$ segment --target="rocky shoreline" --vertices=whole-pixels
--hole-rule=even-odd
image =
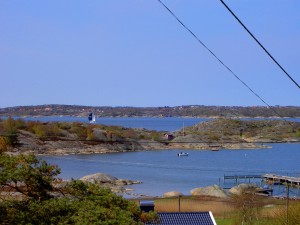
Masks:
[[[185,196],[181,192],[177,191],[172,191],[166,192],[161,196],[147,196],[140,194],[135,193],[134,189],[126,187],[136,184],[141,184],[141,181],[136,181],[124,179],[120,179],[115,177],[108,174],[100,173],[95,174],[87,175],[79,179],[80,180],[86,183],[90,183],[98,185],[102,187],[109,188],[113,192],[119,195],[136,198],[141,198],[150,197],[148,198],[158,197],[167,198],[172,197]],[[242,183],[232,187],[226,191],[221,187],[217,185],[213,185],[204,187],[197,187],[189,191],[191,196],[200,196],[222,198],[228,198],[233,195],[240,195],[246,192],[252,192],[253,194],[262,195],[268,196],[268,194],[263,188],[259,187],[255,184],[247,183]],[[60,188],[66,185],[69,181],[61,181],[54,184],[54,186]]]
[[[26,131],[19,131],[18,137],[20,145],[11,151],[15,153],[32,153],[38,155],[59,155],[82,154],[99,154],[121,152],[147,151],[152,150],[184,149],[205,150],[235,149],[260,149],[269,148],[271,147],[265,144],[249,142],[233,143],[218,143],[210,144],[212,143],[183,142],[162,142],[141,140],[121,142],[97,142],[79,141],[66,138],[65,139],[61,138],[57,140],[41,140],[31,133]]]
[[[273,121],[247,121],[223,118],[204,122],[173,132],[168,132],[140,129],[127,128],[119,126],[110,126],[94,124],[61,122],[48,122],[44,123],[38,122],[26,122],[10,120],[2,123],[10,124],[14,124],[15,135],[17,142],[13,148],[7,150],[17,153],[33,153],[37,155],[56,155],[79,154],[94,154],[120,152],[127,152],[157,150],[180,149],[210,150],[233,149],[259,149],[270,148],[267,143],[279,143],[300,142],[300,123],[275,120]]]

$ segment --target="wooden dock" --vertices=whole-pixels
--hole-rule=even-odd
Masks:
[[[275,184],[279,184],[295,186],[300,187],[300,177],[281,176],[280,175],[270,174],[266,174],[262,176],[265,179]]]
[[[244,182],[246,182],[250,183],[251,180],[256,179],[261,179],[265,178],[261,175],[224,175],[224,184],[226,180],[234,180],[236,184],[238,184],[240,180],[244,180]]]
[[[300,188],[300,177],[283,176],[274,174],[266,174],[262,175],[224,175],[223,183],[225,184],[225,181],[228,180],[233,180],[235,184],[239,184],[240,182],[251,183],[251,181],[259,179],[263,182],[263,180],[268,181],[269,184],[278,185],[285,185],[294,186]]]

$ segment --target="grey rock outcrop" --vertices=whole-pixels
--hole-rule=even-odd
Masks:
[[[107,174],[100,173],[96,173],[96,174],[87,175],[79,179],[80,180],[82,181],[91,183],[96,184],[111,183],[109,184],[115,183],[118,178],[112,176]]]
[[[100,173],[95,173],[97,174],[93,174],[85,176],[79,179],[80,180],[87,183],[91,183],[104,187],[108,188],[113,192],[118,194],[122,194],[126,193],[127,194],[133,190],[131,189],[127,189],[123,187],[127,185],[137,184],[141,183],[140,181],[136,181],[123,179],[119,179],[115,177],[108,174]]]
[[[93,139],[96,140],[103,141],[107,141],[108,139],[106,135],[106,131],[101,129],[94,128],[93,131]]]
[[[209,196],[213,197],[224,198],[228,197],[224,190],[220,187],[217,185],[212,185],[214,186],[209,186],[201,188],[196,188],[191,190],[190,192],[192,196]]]
[[[115,177],[108,174],[100,173],[95,173],[97,174],[93,174],[85,176],[79,179],[80,180],[84,182],[87,182],[95,184],[102,185],[107,184],[105,185],[122,186],[136,184],[140,183],[142,182],[129,180],[123,179],[119,179]]]
[[[243,193],[251,191],[256,191],[257,189],[258,188],[256,184],[249,184],[243,183],[241,184],[240,184],[231,188],[229,191],[230,194],[241,195]]]
[[[167,192],[163,194],[163,197],[174,197],[183,196],[183,194],[177,191],[169,191],[171,192]]]

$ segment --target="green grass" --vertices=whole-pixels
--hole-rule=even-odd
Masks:
[[[226,219],[222,218],[215,218],[217,225],[229,225],[233,224],[233,219],[227,218]]]

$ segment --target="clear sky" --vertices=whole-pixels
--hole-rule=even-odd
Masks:
[[[0,107],[48,104],[65,104],[95,106],[162,106],[203,105],[242,106],[263,105],[261,101],[247,89],[214,58],[155,0],[8,0],[0,0]],[[229,13],[219,0],[162,0],[215,54],[270,105],[300,105],[300,91],[270,59]],[[300,84],[300,0],[224,0],[228,5],[250,30],[296,81]]]

